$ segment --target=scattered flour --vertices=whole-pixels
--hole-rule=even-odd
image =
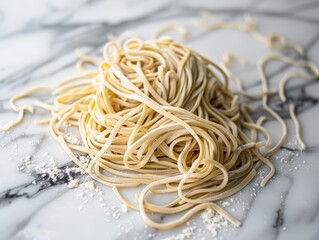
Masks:
[[[230,206],[230,202],[226,201],[222,203],[222,207],[225,207],[223,208],[228,207]]]
[[[63,134],[63,136],[68,143],[75,145],[79,145],[81,142],[77,137],[70,133],[65,133],[67,134]]]
[[[68,183],[72,182],[69,186],[75,185],[77,181],[74,178],[75,175],[80,174],[84,174],[81,168],[77,167],[69,167],[67,166],[63,167],[52,155],[46,152],[42,155],[49,160],[49,162],[35,163],[31,156],[26,156],[17,167],[18,170],[31,174],[34,173],[42,178],[37,180],[46,180],[52,183],[59,183],[64,182]],[[33,181],[35,185],[36,180]]]
[[[121,207],[121,212],[123,213],[127,213],[128,211],[128,206],[123,204]]]
[[[79,179],[74,179],[70,181],[67,186],[70,188],[75,188],[79,186],[79,181],[80,183]]]
[[[106,215],[114,218],[115,219],[119,219],[123,214],[127,214],[128,212],[128,208],[125,204],[119,205],[107,205],[104,196],[102,189],[98,186],[94,180],[90,180],[82,183],[76,182],[74,183],[78,186],[74,187],[78,192],[80,197],[82,198],[84,203],[86,203],[91,199],[95,199],[99,204],[103,211]],[[73,186],[73,182],[72,185],[70,186]]]
[[[196,227],[194,226],[191,227],[183,228],[182,233],[181,233],[175,236],[170,236],[172,237],[165,238],[165,240],[183,240],[187,239],[191,237],[195,234]]]
[[[203,212],[201,214],[201,218],[206,225],[207,230],[210,232],[212,237],[216,237],[221,229],[225,228],[225,227],[229,226],[229,222],[222,216],[217,213],[217,212],[210,208],[208,208]]]
[[[19,171],[30,172],[34,171],[44,179],[48,179],[53,182],[59,182],[61,179],[66,178],[65,182],[68,188],[74,189],[78,192],[84,203],[86,203],[91,199],[95,199],[106,215],[115,219],[119,219],[123,214],[127,214],[129,209],[126,205],[111,205],[106,203],[102,189],[98,186],[94,180],[82,182],[74,176],[77,174],[85,174],[85,172],[82,168],[76,167],[62,167],[50,153],[46,152],[42,155],[50,162],[36,163],[33,161],[32,156],[26,156],[17,167]],[[206,230],[192,226],[191,227],[188,221],[187,227],[183,229],[181,233],[164,239],[167,240],[186,240],[195,236],[196,231],[199,235],[207,233],[208,239],[213,239],[217,237],[220,232],[228,229],[231,224],[223,217],[211,209],[207,209],[200,214]],[[286,168],[290,168],[286,171],[297,170],[300,166],[295,164],[295,160],[299,155],[298,151],[283,150],[274,156],[277,161]],[[264,171],[259,171],[250,195],[255,198],[259,190],[259,183],[263,179]],[[233,203],[244,203],[232,197],[220,203],[224,209],[228,207],[230,211],[234,212],[237,210],[232,207]],[[80,144],[80,140],[72,134],[68,133],[64,135],[66,141],[72,144]],[[77,155],[78,159],[87,167],[90,161],[90,156]],[[147,238],[152,238],[156,237],[156,233],[149,233]],[[14,146],[15,151],[17,154],[17,146],[15,143]],[[79,210],[81,211],[85,208],[79,205]],[[296,146],[293,142],[287,146]],[[36,184],[35,180],[32,184]],[[282,230],[286,230],[285,226]],[[205,239],[205,237],[197,239]],[[249,207],[247,203],[244,204]]]

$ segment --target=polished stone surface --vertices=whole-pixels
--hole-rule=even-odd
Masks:
[[[62,166],[71,164],[61,148],[51,137],[46,126],[35,126],[32,121],[45,117],[45,112],[38,110],[35,115],[28,114],[21,125],[7,133],[0,134],[0,239],[32,240],[91,239],[161,239],[180,234],[185,228],[196,227],[190,237],[183,239],[225,239],[248,240],[252,239],[305,240],[319,239],[319,192],[318,183],[319,161],[319,129],[318,125],[319,113],[319,83],[298,79],[289,83],[287,89],[287,97],[296,104],[298,116],[301,122],[304,138],[309,150],[301,152],[297,143],[292,122],[288,117],[288,104],[282,104],[278,98],[270,99],[270,105],[280,114],[285,117],[289,127],[289,141],[270,159],[276,166],[277,174],[265,188],[259,187],[260,179],[269,170],[264,166],[254,181],[242,191],[226,201],[226,209],[243,222],[241,228],[228,227],[221,229],[217,235],[213,236],[200,216],[195,216],[189,224],[170,231],[160,231],[147,227],[140,217],[135,211],[123,209],[120,203],[108,187],[98,185],[99,192],[90,192],[87,188],[71,189],[67,187],[68,179],[63,178],[55,182],[44,180],[33,172],[28,173],[21,168],[21,163],[29,155],[36,164],[55,159]],[[300,43],[308,51],[305,57],[319,64],[319,1],[276,0],[212,1],[201,0],[193,1],[158,1],[132,0],[120,1],[82,0],[73,1],[33,0],[28,1],[10,0],[1,0],[0,8],[0,126],[15,118],[16,114],[10,110],[7,104],[9,97],[28,87],[46,83],[54,84],[58,81],[76,72],[74,65],[77,58],[73,51],[77,49],[92,55],[99,56],[108,34],[118,35],[128,30],[134,32],[143,39],[151,38],[156,29],[168,23],[184,24],[191,32],[184,41],[187,45],[209,58],[219,62],[225,52],[235,53],[244,57],[253,66],[261,55],[269,51],[261,44],[245,34],[230,30],[204,31],[193,26],[190,21],[197,17],[200,10],[208,10],[228,20],[241,21],[245,13],[251,14],[256,21],[259,30],[264,33],[277,32],[285,34],[289,40]],[[251,91],[260,88],[257,72],[248,67],[238,67],[238,72],[244,79],[246,88]],[[279,63],[274,63],[266,69],[272,86],[275,86],[283,75],[289,68]],[[277,123],[270,118],[265,125],[277,139],[281,132]],[[31,102],[39,98],[45,100],[45,94],[39,94],[22,101]],[[262,113],[259,102],[255,107],[254,115]],[[82,175],[78,177],[83,182],[89,180],[88,176]],[[172,33],[179,40],[178,34]],[[20,164],[20,172],[16,167]]]

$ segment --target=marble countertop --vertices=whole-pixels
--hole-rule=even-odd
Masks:
[[[224,207],[242,222],[242,228],[222,227],[215,235],[209,230],[200,215],[194,217],[189,223],[170,231],[160,231],[147,227],[138,214],[134,211],[125,209],[108,187],[98,185],[92,190],[89,185],[74,189],[67,188],[68,180],[63,178],[54,182],[40,178],[34,172],[25,172],[22,164],[28,162],[28,155],[37,165],[44,161],[71,164],[62,149],[51,137],[46,126],[35,126],[32,121],[42,118],[46,113],[39,111],[34,115],[28,114],[21,125],[7,133],[0,134],[0,240],[13,240],[112,239],[162,239],[173,236],[177,239],[234,239],[238,240],[263,239],[292,240],[296,239],[311,240],[319,239],[319,191],[318,184],[319,160],[319,129],[318,125],[319,113],[319,83],[300,79],[289,83],[287,93],[290,100],[295,102],[308,150],[301,153],[296,140],[292,121],[288,119],[287,106],[274,99],[270,103],[286,120],[289,127],[289,140],[271,159],[277,170],[276,175],[264,189],[258,184],[268,168],[262,168],[257,178],[242,191],[228,199]],[[117,35],[129,30],[134,32],[143,39],[152,38],[154,31],[167,23],[184,24],[190,32],[184,43],[209,58],[219,62],[225,52],[235,53],[245,57],[250,63],[255,64],[257,58],[269,50],[245,34],[229,30],[207,31],[196,28],[191,23],[201,10],[208,10],[228,20],[241,21],[245,13],[249,13],[256,20],[258,27],[263,33],[276,32],[284,33],[289,40],[300,43],[307,50],[305,57],[319,64],[319,1],[309,0],[302,1],[274,0],[213,1],[199,0],[195,1],[141,0],[110,1],[92,0],[63,1],[41,0],[20,1],[16,0],[0,0],[0,126],[17,117],[9,109],[7,102],[11,96],[28,87],[46,83],[54,83],[76,72],[74,65],[77,58],[73,51],[79,49],[83,52],[98,56],[110,33]],[[259,81],[255,72],[250,69],[242,73],[248,90],[255,89]],[[287,67],[270,66],[267,70],[273,85],[281,78]],[[280,133],[278,124],[270,119],[266,125],[277,138]],[[45,95],[39,95],[25,101],[32,101],[38,98],[45,99]],[[82,175],[80,181],[89,181],[89,177]],[[192,232],[185,235],[187,229]]]

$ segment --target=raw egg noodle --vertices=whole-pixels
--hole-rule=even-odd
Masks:
[[[246,62],[234,55],[226,56],[221,67],[196,52],[166,36],[153,40],[143,41],[137,38],[131,38],[124,42],[111,41],[106,44],[103,51],[103,61],[81,54],[77,67],[80,73],[61,82],[55,87],[45,85],[31,88],[11,98],[10,103],[11,108],[18,113],[18,119],[0,129],[6,132],[21,122],[26,111],[33,112],[35,106],[48,110],[51,114],[50,118],[37,121],[38,124],[49,124],[50,133],[61,145],[72,161],[86,171],[93,179],[112,188],[120,200],[131,208],[140,211],[142,217],[149,226],[161,229],[173,228],[185,222],[195,214],[206,208],[212,208],[238,227],[240,222],[215,203],[243,189],[254,177],[258,168],[263,163],[271,169],[260,185],[265,185],[275,173],[275,168],[268,158],[284,144],[287,136],[287,127],[283,119],[268,106],[268,96],[279,92],[281,99],[285,101],[284,86],[297,75],[287,75],[280,83],[280,91],[269,89],[264,67],[267,63],[274,60],[301,67],[309,67],[314,74],[297,73],[301,76],[310,79],[318,78],[318,66],[308,61],[295,60],[278,53],[271,53],[261,58],[257,65],[262,87],[262,92],[249,93],[244,90],[240,79],[237,78],[239,93],[247,97],[263,100],[263,107],[281,124],[282,132],[280,140],[274,144],[270,133],[262,125],[267,117],[261,116],[255,122],[251,116],[250,105],[238,103],[238,96],[228,89],[228,78],[236,77],[229,69],[232,61]],[[223,27],[241,30],[251,34],[272,49],[292,47],[302,54],[302,49],[299,45],[290,43],[281,35],[271,35],[267,37],[256,31],[252,18],[247,18],[244,23],[230,23],[220,20],[212,24],[197,22],[199,26],[211,29]],[[16,101],[33,93],[48,90],[55,96],[52,104],[37,101],[33,106],[16,104]],[[78,145],[68,142],[64,137],[62,128],[65,124],[76,126],[81,136],[82,143]],[[181,218],[168,223],[158,223],[149,218],[149,213],[172,214],[185,213]],[[175,193],[176,199],[165,205],[159,205],[149,201],[149,195]],[[136,196],[136,201],[126,199],[119,191],[123,188],[135,188],[142,185],[144,189]],[[305,145],[301,139],[300,124],[295,113],[295,106],[290,104],[290,114],[296,126],[297,139],[305,150]],[[158,36],[167,30],[175,29],[183,35],[186,30],[174,24],[160,29]],[[89,156],[89,161],[84,162],[77,158],[78,153]],[[86,64],[94,66],[93,70],[86,70]],[[263,134],[263,140],[259,140]]]

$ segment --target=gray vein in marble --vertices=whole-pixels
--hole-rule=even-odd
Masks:
[[[197,6],[188,6],[189,2],[181,1],[168,2],[149,13],[144,12],[133,18],[128,17],[114,23],[102,20],[87,22],[73,20],[73,16],[79,11],[93,6],[101,1],[95,0],[74,2],[72,6],[60,7],[54,2],[49,1],[45,3],[48,13],[41,21],[30,18],[23,25],[0,33],[0,41],[15,39],[34,33],[45,33],[50,35],[50,51],[39,60],[17,67],[17,71],[4,77],[0,77],[0,89],[2,93],[0,97],[0,109],[1,115],[8,110],[1,105],[8,100],[8,93],[16,89],[22,89],[23,85],[37,83],[48,77],[73,66],[76,57],[64,61],[58,66],[51,67],[58,60],[68,55],[75,49],[83,46],[87,47],[86,52],[90,54],[99,54],[107,33],[119,34],[123,31],[138,26],[142,26],[146,23],[153,24],[170,19],[174,22],[184,18],[190,19],[197,16],[199,11],[207,10],[219,15],[226,16],[230,20],[247,13],[265,18],[259,21],[267,24],[266,18],[282,19],[293,22],[299,22],[311,26],[316,33],[319,20],[310,14],[305,16],[296,15],[301,12],[319,8],[319,1],[293,3],[291,7],[284,8],[280,7],[274,11],[263,7],[269,1],[250,1],[241,5],[217,6],[203,7],[199,1]],[[50,204],[55,204],[56,209],[61,209],[61,203],[57,203],[58,198],[65,198],[66,203],[75,199],[65,197],[67,189],[62,186],[70,180],[62,177],[58,182],[53,183],[33,172],[31,176],[39,182],[35,185],[29,180],[17,183],[14,187],[8,187],[0,193],[0,217],[9,216],[5,219],[11,224],[6,231],[0,231],[0,239],[37,239],[44,234],[38,231],[38,225],[52,239],[62,239],[59,225],[47,224],[47,219],[38,216],[40,212],[46,212],[48,217],[53,214],[51,210],[46,210]],[[258,229],[251,225],[251,219],[258,219],[259,213],[255,208],[258,197],[252,198],[246,196],[251,187],[246,187],[245,200],[251,210],[240,216],[244,223],[244,227],[248,224],[251,229],[251,236],[263,234],[264,239],[275,239],[282,240],[291,239],[288,234],[294,235],[295,239],[300,239],[298,234],[302,233],[306,240],[317,239],[319,235],[314,228],[318,220],[319,210],[319,200],[312,197],[316,204],[310,214],[293,219],[286,217],[294,210],[286,206],[287,200],[299,197],[291,191],[297,188],[300,192],[304,191],[296,185],[298,181],[307,181],[308,177],[306,170],[306,166],[319,169],[314,158],[302,154],[297,145],[289,145],[282,146],[277,155],[285,151],[302,155],[307,163],[301,170],[306,173],[300,176],[285,169],[277,171],[276,179],[286,180],[290,183],[279,191],[283,197],[279,205],[272,204],[273,208],[269,209],[273,216],[270,230],[266,225]],[[318,109],[319,96],[308,90],[316,86],[316,82],[303,83],[287,88],[288,103],[293,102],[297,107],[297,114],[301,115]],[[93,219],[104,223],[103,227],[94,230],[95,239],[105,239],[105,235],[112,239],[149,239],[143,231],[145,226],[138,222],[135,228],[120,236],[116,235],[117,228],[103,222],[106,218],[93,212],[82,213],[78,213],[73,217],[80,218],[84,223],[88,219]],[[0,135],[4,161],[10,156],[10,143],[18,141],[20,145],[29,138],[37,138],[38,144],[32,147],[28,154],[35,154],[43,148],[43,142],[47,141],[48,135],[34,134],[30,133],[30,129],[24,125],[16,131],[12,131],[7,134]],[[284,118],[288,117],[287,104],[282,104],[278,98],[270,98],[270,104]],[[185,43],[201,44],[201,41],[209,36],[210,31],[203,31],[186,39]],[[315,131],[307,138],[311,142],[306,153],[315,155],[319,149]],[[303,43],[307,51],[312,51],[319,40],[319,32],[311,39],[305,35]],[[66,237],[69,232],[77,231],[83,234],[84,226],[78,227],[70,225],[68,229],[64,229],[62,236]],[[284,66],[268,73],[268,77],[274,78],[286,70],[288,66]],[[153,239],[179,234],[175,230],[162,233],[156,230],[151,230],[152,233],[161,233]],[[242,240],[240,233],[246,230],[236,229],[234,233],[223,239],[231,239]],[[137,1],[128,1],[125,6],[129,8],[138,5],[142,8],[145,2]],[[6,17],[0,3],[0,24],[6,22]],[[259,85],[258,80],[245,86],[248,90]],[[21,219],[14,217],[18,208],[24,213]],[[19,155],[14,157],[14,161],[26,154],[23,149]],[[262,111],[254,111],[254,118],[265,113]],[[289,154],[284,160],[292,163],[292,158]],[[302,230],[312,223],[311,231]],[[26,212],[21,205],[31,208],[30,212]],[[79,234],[76,239],[88,239],[83,235]],[[52,146],[53,151],[62,151],[57,146]],[[72,213],[64,209],[66,218]],[[157,221],[165,221],[164,217],[159,216]],[[54,234],[45,231],[53,228]],[[59,167],[64,168],[73,164],[66,164]],[[316,183],[306,183],[315,188]],[[276,165],[280,165],[273,157],[272,160]],[[270,187],[280,183],[273,181]],[[266,191],[258,186],[257,191]],[[282,231],[283,226],[287,226],[287,231]],[[19,234],[27,232],[29,237]],[[308,54],[301,57],[308,60]],[[144,31],[152,31],[151,26]],[[7,70],[1,66],[1,72]],[[305,235],[312,231],[314,235]],[[316,113],[312,118],[319,118]],[[56,194],[56,189],[63,190]],[[27,128],[29,133],[23,134]],[[2,167],[2,174],[6,173]],[[104,232],[108,228],[107,236]],[[296,221],[299,226],[293,225]],[[119,223],[125,223],[124,219]]]
[[[279,237],[280,232],[285,222],[284,218],[285,210],[285,203],[293,183],[293,178],[286,176],[285,177],[289,180],[289,184],[288,189],[287,189],[282,193],[281,197],[282,197],[280,206],[277,210],[277,216],[273,225],[272,225],[275,230],[275,240],[277,240]]]

